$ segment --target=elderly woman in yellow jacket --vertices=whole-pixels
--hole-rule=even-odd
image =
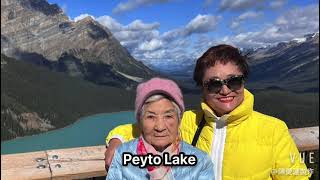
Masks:
[[[195,146],[208,153],[215,164],[215,180],[247,179],[308,179],[309,173],[305,165],[301,160],[298,150],[284,122],[276,118],[262,114],[253,110],[254,101],[254,97],[249,91],[244,88],[244,82],[248,75],[248,65],[245,58],[241,54],[238,49],[228,45],[218,45],[207,50],[197,61],[194,73],[194,79],[198,86],[202,87],[203,99],[198,110],[185,111],[180,128],[181,136],[184,141]],[[134,132],[139,131],[135,125],[128,124],[120,126],[111,131],[106,139],[107,144],[109,145],[106,151],[106,167],[110,163],[115,148],[121,143],[132,139],[138,135]]]

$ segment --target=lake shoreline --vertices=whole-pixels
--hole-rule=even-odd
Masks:
[[[125,111],[112,112],[108,113],[110,112],[102,113],[94,114],[82,117],[76,120],[72,123],[66,126],[57,128],[55,129],[50,130],[43,132],[42,132],[35,134],[23,136],[20,136],[12,139],[1,141],[1,143],[3,143],[9,141],[23,138],[27,137],[31,137],[39,135],[48,133],[54,131],[59,130],[70,127],[71,126],[72,126],[79,121],[80,121],[85,118],[91,117],[92,116],[96,116],[106,114],[118,113],[127,112],[132,112],[129,110],[123,110]]]
[[[80,118],[75,122],[65,127],[43,133],[37,134],[38,135],[25,136],[23,137],[1,142],[1,154],[7,154],[28,152],[35,151],[53,149],[79,147],[84,146],[101,145],[105,144],[105,138],[110,130],[117,126],[122,124],[133,123],[135,122],[134,111],[121,111],[119,112],[105,113],[101,113],[88,116]]]

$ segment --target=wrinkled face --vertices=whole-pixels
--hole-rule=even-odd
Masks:
[[[242,84],[240,88],[237,90],[231,90],[225,85],[223,85],[220,91],[215,93],[209,92],[207,88],[203,87],[203,92],[206,103],[211,107],[218,116],[221,116],[229,113],[242,103],[242,102],[244,98],[244,85]],[[243,75],[243,74],[236,65],[232,63],[222,64],[218,61],[219,62],[216,62],[214,66],[210,67],[206,70],[204,75],[203,82],[207,81],[210,79],[219,79],[224,80],[234,76]]]
[[[161,152],[167,147],[175,141],[178,136],[178,132],[179,122],[177,113],[173,104],[166,98],[163,98],[157,101],[149,103],[145,105],[144,114],[141,120],[142,133],[145,140],[150,144],[157,150]]]

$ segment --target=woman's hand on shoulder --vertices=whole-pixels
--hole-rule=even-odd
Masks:
[[[122,144],[122,143],[119,139],[115,138],[114,138],[109,141],[109,145],[106,149],[105,154],[105,166],[107,172],[111,164],[116,148]]]

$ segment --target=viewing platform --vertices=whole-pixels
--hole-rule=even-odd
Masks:
[[[1,155],[1,180],[5,180],[48,179],[82,179],[105,176],[106,174],[104,163],[104,159],[105,145],[99,146],[82,147],[74,148],[50,150],[15,154]],[[314,151],[319,150],[319,126],[311,127],[292,129],[289,130],[300,152],[309,151]]]

